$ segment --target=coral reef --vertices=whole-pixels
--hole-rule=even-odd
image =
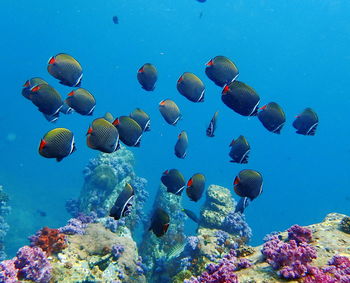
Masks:
[[[135,203],[138,204],[134,206],[130,215],[124,219],[123,224],[133,231],[138,224],[142,222],[145,217],[143,206],[149,194],[146,190],[147,180],[136,176],[133,168],[134,162],[134,157],[131,151],[123,147],[117,151],[110,154],[101,153],[97,157],[90,160],[84,171],[84,175],[85,181],[78,200],[68,200],[66,204],[67,211],[71,213],[73,217],[77,217],[81,213],[89,216],[93,211],[99,219],[108,216],[109,211],[120,192],[124,189],[125,183],[129,183],[135,189]]]
[[[106,229],[102,223],[91,223],[86,226],[84,234],[67,235],[68,247],[52,259],[52,274],[56,282],[142,282],[146,282],[144,274],[142,261],[139,256],[137,247],[131,236],[131,233],[128,228],[124,227],[123,232],[114,233]]]
[[[160,238],[157,238],[152,232],[148,231],[150,223],[145,223],[144,235],[140,246],[140,250],[143,262],[147,270],[147,278],[153,282],[170,282],[172,277],[181,269],[178,257],[181,252],[184,248],[185,243],[184,226],[185,216],[181,211],[182,207],[180,202],[182,197],[171,193],[168,193],[165,187],[161,184],[154,202],[153,209],[155,209],[159,207],[167,211],[170,217],[170,225],[166,234]],[[153,211],[149,214],[152,215]]]
[[[6,216],[10,213],[11,209],[8,203],[9,203],[9,199],[8,195],[4,192],[3,188],[0,184],[0,260],[4,260],[6,257],[6,255],[4,251],[4,240],[7,233],[9,229],[9,225],[8,225],[6,220]]]
[[[42,229],[38,231],[35,235],[31,236],[29,239],[31,243],[31,246],[35,246],[39,247],[49,256],[53,253],[57,253],[63,250],[67,245],[65,241],[65,236],[62,232],[61,234],[59,229],[51,229],[47,227],[43,227]]]
[[[328,215],[323,222],[305,227],[295,225],[286,231],[279,233],[275,232],[267,238],[263,246],[255,247],[241,246],[231,251],[231,256],[237,258],[232,262],[222,261],[230,256],[223,253],[211,258],[203,256],[200,236],[189,239],[184,252],[193,251],[187,256],[183,270],[174,277],[172,282],[182,282],[187,279],[191,282],[216,282],[239,282],[243,283],[258,282],[290,282],[325,283],[350,282],[350,235],[342,231],[340,224],[345,215],[333,213]],[[220,232],[216,241],[222,243],[228,235]],[[215,233],[206,240],[211,243],[215,242]],[[220,266],[224,266],[224,270],[230,270],[232,274],[221,271]],[[223,279],[218,276],[219,272],[223,272]]]

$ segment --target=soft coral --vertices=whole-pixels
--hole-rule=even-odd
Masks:
[[[66,236],[64,234],[60,233],[58,229],[52,229],[47,227],[43,227],[42,229],[37,232],[35,236],[30,237],[31,242],[31,246],[37,246],[39,247],[49,255],[60,252],[61,251],[67,246],[65,239]]]

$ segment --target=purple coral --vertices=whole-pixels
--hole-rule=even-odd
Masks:
[[[117,260],[123,253],[125,249],[123,245],[117,244],[116,244],[112,246],[111,253],[114,259]]]
[[[231,234],[234,234],[245,238],[248,242],[252,236],[252,231],[250,227],[248,225],[245,219],[245,216],[239,212],[231,211],[225,218],[223,222],[222,230],[223,230]]]
[[[344,256],[336,255],[328,262],[328,266],[322,268],[312,267],[309,270],[308,275],[304,279],[303,283],[337,283],[335,282],[350,283],[350,259]]]
[[[19,282],[18,281],[17,275],[18,271],[15,266],[14,261],[15,260],[5,260],[0,263],[0,282],[13,283]]]
[[[229,238],[229,234],[226,232],[221,230],[217,230],[215,233],[215,237],[217,238],[217,244],[220,246],[224,245],[225,243]]]
[[[250,262],[246,260],[241,260],[237,262],[236,254],[234,250],[231,250],[229,254],[225,255],[217,265],[212,263],[208,265],[205,272],[197,278],[193,277],[191,279],[183,281],[186,283],[200,283],[204,282],[209,283],[238,283],[238,279],[235,273],[237,270],[251,266]]]
[[[79,219],[75,218],[71,218],[73,219],[68,220],[67,225],[62,227],[58,229],[60,233],[63,233],[69,235],[73,235],[77,234],[81,235],[85,234],[85,231],[87,224],[82,223]]]
[[[104,225],[105,228],[108,229],[114,233],[116,232],[119,226],[119,224],[124,225],[125,223],[124,219],[123,221],[122,219],[117,221],[110,217],[108,217],[105,222]]]
[[[265,243],[262,250],[262,254],[266,257],[267,262],[275,269],[279,269],[278,274],[283,277],[289,279],[293,279],[300,278],[306,275],[309,265],[312,260],[317,257],[315,248],[311,246],[304,242],[298,243],[294,240],[290,240],[289,242],[284,242],[279,239],[278,236],[274,236],[269,241]]]
[[[308,243],[312,241],[312,232],[310,229],[302,227],[298,225],[294,225],[287,230],[288,234],[288,239],[290,240],[294,240],[298,243],[304,242]]]
[[[31,280],[35,282],[45,283],[50,281],[52,268],[44,252],[38,247],[33,247],[25,246],[20,248],[18,252],[14,261],[15,267],[19,269],[18,274],[19,279]]]
[[[81,222],[85,224],[94,223],[97,221],[97,214],[94,212],[90,212],[89,214],[79,213],[79,214],[76,218],[81,221]]]

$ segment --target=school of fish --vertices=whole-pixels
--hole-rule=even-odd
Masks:
[[[68,93],[67,97],[64,101],[59,92],[42,78],[35,77],[28,80],[23,84],[22,95],[34,104],[49,122],[56,122],[60,114],[68,114],[75,112],[81,115],[92,116],[96,105],[96,100],[93,94],[81,87],[83,75],[83,68],[77,60],[69,54],[59,53],[48,60],[47,70],[49,74],[58,80],[60,84],[77,88]],[[252,87],[243,82],[237,80],[239,73],[237,66],[228,58],[224,56],[216,56],[208,61],[205,65],[205,73],[210,80],[221,89],[221,99],[224,104],[238,114],[244,116],[256,116],[264,128],[275,134],[280,134],[286,122],[286,114],[278,103],[272,102],[260,107],[260,96]],[[128,115],[115,117],[107,111],[105,116],[94,119],[89,126],[86,135],[86,143],[89,148],[105,153],[111,153],[117,151],[120,147],[120,142],[129,147],[140,147],[143,134],[151,130],[151,123],[150,116],[140,108],[136,109]],[[188,198],[194,202],[199,201],[205,191],[206,179],[202,173],[194,173],[186,183],[184,175],[178,170],[173,168],[164,171],[160,178],[161,182],[166,188],[168,193],[180,196],[185,189]],[[44,134],[40,141],[38,151],[40,155],[46,158],[52,158],[60,161],[72,154],[76,149],[74,134],[67,128],[56,128]],[[250,169],[243,169],[238,173],[233,182],[233,190],[240,198],[235,211],[243,213],[249,203],[259,196],[263,190],[263,176],[258,171]],[[197,75],[185,71],[178,79],[176,86],[179,94],[194,103],[205,103],[205,86],[203,82]],[[117,220],[129,215],[134,204],[134,189],[130,184],[126,184],[123,190],[116,199],[114,204],[110,210],[109,216]],[[315,135],[319,121],[316,112],[308,107],[296,116],[292,125],[298,134],[308,136]],[[241,164],[248,164],[251,148],[246,138],[242,134],[229,144],[230,149],[229,154],[230,162]],[[138,69],[136,78],[138,82],[145,91],[151,91],[155,89],[158,76],[157,68],[152,63],[145,63]],[[175,101],[168,99],[164,99],[158,105],[160,113],[166,123],[175,127],[183,117],[180,110]],[[167,212],[161,208],[155,208],[150,221],[150,230],[158,237],[163,236],[168,230],[170,223],[170,218]],[[187,131],[180,131],[174,147],[174,155],[181,159],[186,158],[189,141]],[[206,130],[206,137],[214,138],[219,114],[217,110],[213,115]],[[198,224],[199,220],[195,213],[187,209],[181,210],[192,220]],[[112,18],[116,24],[117,18]]]

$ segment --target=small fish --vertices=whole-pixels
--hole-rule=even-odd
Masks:
[[[55,122],[58,118],[59,112],[63,105],[62,97],[53,87],[47,84],[38,84],[40,85],[35,85],[30,89],[31,95],[31,100],[33,104],[37,106],[39,111],[43,113],[46,118],[51,122]]]
[[[29,100],[31,100],[31,98],[32,92],[30,90],[33,86],[41,84],[48,84],[47,82],[42,79],[38,77],[36,77],[28,80],[24,83],[22,91],[22,95]]]
[[[175,102],[169,99],[165,99],[167,100],[162,100],[159,104],[159,109],[161,113],[161,114],[167,123],[171,125],[176,125],[178,121],[182,118],[182,116],[178,107]]]
[[[278,104],[274,102],[271,102],[266,105],[260,108],[258,114],[257,113],[258,118],[266,129],[271,132],[273,133],[280,134],[280,132],[284,125],[286,120],[285,114],[283,110]]]
[[[113,16],[112,19],[114,24],[119,24],[119,20],[117,16]]]
[[[187,187],[186,192],[188,196],[191,200],[196,202],[201,198],[205,188],[205,177],[203,174],[197,173],[192,176],[187,183]]]
[[[263,181],[262,175],[258,172],[254,170],[248,169],[246,169],[239,172],[234,181],[234,190],[238,196],[242,197],[243,198],[247,197],[248,198],[252,201],[262,193]]]
[[[47,215],[47,213],[46,212],[39,209],[37,209],[36,212],[42,217],[46,217]]]
[[[254,89],[242,82],[235,80],[227,85],[223,88],[221,97],[224,104],[233,110],[237,113],[244,116],[253,116],[257,115],[258,106],[260,101],[260,97],[259,96]]]
[[[177,89],[180,93],[181,94],[189,100],[193,102],[204,102],[205,87],[203,83],[195,74],[187,72],[184,72],[180,77],[177,82]]]
[[[120,116],[120,117],[116,119],[113,123],[113,124],[118,130],[120,139],[125,145],[135,147],[139,147],[141,142],[142,133],[143,133],[142,129],[138,123],[133,119],[127,116]]]
[[[93,121],[87,132],[87,145],[91,148],[106,153],[110,153],[114,152],[119,149],[120,145],[119,144],[119,135],[118,130],[114,127],[115,126],[103,118],[98,118]]]
[[[176,141],[175,148],[175,155],[179,158],[183,159],[185,158],[187,154],[188,142],[188,137],[186,132],[184,131],[182,131],[178,136],[177,143]]]
[[[133,119],[139,124],[143,131],[149,131],[151,130],[150,125],[150,116],[140,108],[136,108],[133,112],[130,113],[129,117]]]
[[[110,211],[109,216],[112,217],[116,220],[118,220],[129,215],[131,212],[134,202],[134,195],[135,195],[133,187],[130,184],[126,183],[124,188],[118,196],[115,202]]]
[[[310,108],[306,108],[302,113],[298,115],[293,123],[293,127],[297,130],[296,133],[303,135],[315,136],[316,131],[319,121],[318,117],[315,111]]]
[[[239,72],[236,66],[231,60],[224,56],[216,56],[207,63],[206,62],[206,67],[205,72],[209,79],[213,81],[217,86],[223,87],[227,84],[231,83],[232,82],[238,77],[239,73]]]
[[[48,61],[48,65],[47,69],[50,74],[55,78],[59,80],[61,84],[71,87],[79,87],[83,76],[82,68],[79,62],[71,56],[63,53],[60,53],[56,55],[51,57]]]
[[[200,20],[203,16],[203,14],[202,10],[199,14],[199,18]]]
[[[231,150],[230,148],[229,156],[230,156],[232,160],[230,162],[242,164],[244,164],[248,163],[249,156],[250,150],[250,146],[248,142],[244,136],[240,135],[236,140],[232,140],[230,144]]]
[[[213,116],[210,122],[208,128],[207,126],[206,135],[209,137],[214,137],[215,129],[216,131],[217,123],[218,111],[216,111]]]
[[[108,121],[108,122],[113,123],[113,122],[115,119],[111,113],[110,112],[106,112],[103,118]]]
[[[247,208],[250,203],[250,201],[248,197],[241,197],[235,208],[235,213],[240,212],[242,214],[243,214],[245,209]]]
[[[157,70],[155,66],[149,63],[145,63],[141,68],[140,67],[137,73],[137,78],[143,89],[147,91],[153,91],[155,88],[155,84],[157,80],[158,75],[157,74]]]
[[[193,221],[194,221],[194,222],[199,224],[199,220],[195,213],[190,210],[186,209],[182,209],[182,210],[187,216],[188,217]]]
[[[171,169],[163,172],[161,179],[162,184],[167,188],[167,191],[176,195],[181,195],[181,194],[185,187],[185,181],[184,177],[180,171],[176,169]]]
[[[182,243],[178,243],[170,249],[168,253],[167,254],[167,261],[171,260],[171,259],[179,257],[182,252],[184,251],[186,244],[186,242]]]
[[[44,135],[40,142],[39,149],[39,154],[46,158],[56,158],[57,161],[61,161],[64,158],[71,154],[76,150],[73,133],[69,130],[64,128],[55,128]]]
[[[66,104],[79,114],[91,116],[92,115],[96,105],[96,102],[94,97],[90,92],[85,89],[81,88],[78,88],[78,89],[71,91],[68,95],[67,99],[65,100]]]
[[[170,223],[170,218],[167,212],[160,208],[157,208],[154,212],[151,219],[151,225],[149,229],[150,232],[152,230],[154,234],[158,237],[160,237],[164,235],[167,231],[169,227]]]

